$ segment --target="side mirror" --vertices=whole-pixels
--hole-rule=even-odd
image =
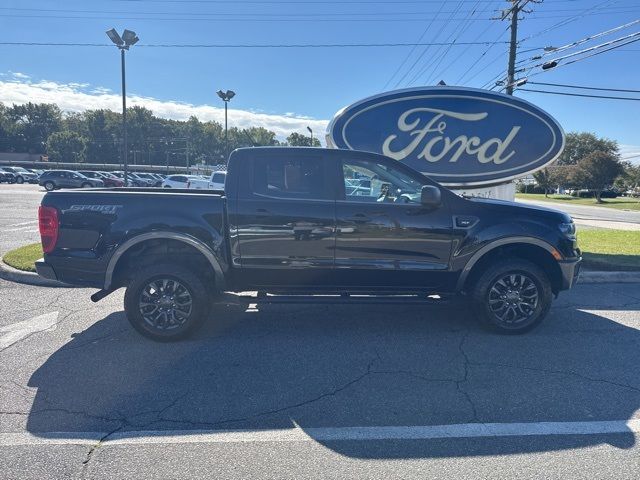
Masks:
[[[424,185],[421,190],[421,204],[424,206],[434,208],[441,206],[441,192],[439,188],[435,186],[429,185]]]

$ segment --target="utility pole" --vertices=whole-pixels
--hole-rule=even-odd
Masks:
[[[510,10],[511,19],[510,30],[510,43],[508,64],[508,68],[506,92],[507,95],[513,95],[513,85],[515,78],[515,66],[517,50],[517,37],[518,15],[521,7],[519,5],[519,0],[512,0],[512,6]]]
[[[508,63],[506,87],[506,95],[513,95],[515,79],[515,69],[518,41],[517,33],[518,23],[518,14],[522,11],[529,13],[531,12],[523,9],[528,2],[537,3],[541,3],[543,0],[509,0],[511,3],[511,7],[502,13],[501,20],[504,20],[508,17],[510,17],[510,43]]]

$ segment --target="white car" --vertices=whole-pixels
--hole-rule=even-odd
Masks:
[[[187,188],[194,189],[224,190],[225,183],[226,177],[226,171],[217,171],[212,173],[210,178],[197,178],[189,181]]]
[[[171,175],[164,179],[162,183],[162,188],[176,188],[187,189],[189,182],[199,178],[198,176],[194,175],[187,175],[178,174],[174,175]]]

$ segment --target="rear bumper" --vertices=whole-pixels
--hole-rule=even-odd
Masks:
[[[44,278],[54,280],[58,280],[57,276],[53,267],[44,261],[44,259],[41,259],[35,262],[36,271],[38,275]]]
[[[572,288],[577,282],[579,276],[582,258],[583,257],[578,257],[574,259],[560,261],[558,262],[561,270],[562,275],[562,279],[561,290],[566,290]]]

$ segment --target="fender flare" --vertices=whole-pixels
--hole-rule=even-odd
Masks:
[[[213,251],[203,242],[189,235],[175,232],[165,231],[155,231],[134,236],[126,241],[115,250],[108,263],[105,275],[104,288],[107,291],[111,286],[114,272],[118,262],[125,252],[135,245],[148,240],[165,239],[179,241],[187,244],[195,248],[205,256],[214,271],[216,284],[219,288],[224,288],[224,275],[219,262]]]
[[[457,282],[456,291],[460,291],[462,290],[470,272],[476,263],[485,255],[496,248],[512,244],[528,244],[543,248],[545,250],[552,256],[559,255],[559,251],[549,243],[536,237],[520,236],[516,236],[514,237],[507,237],[495,240],[485,245],[474,254],[467,262],[462,270]]]

